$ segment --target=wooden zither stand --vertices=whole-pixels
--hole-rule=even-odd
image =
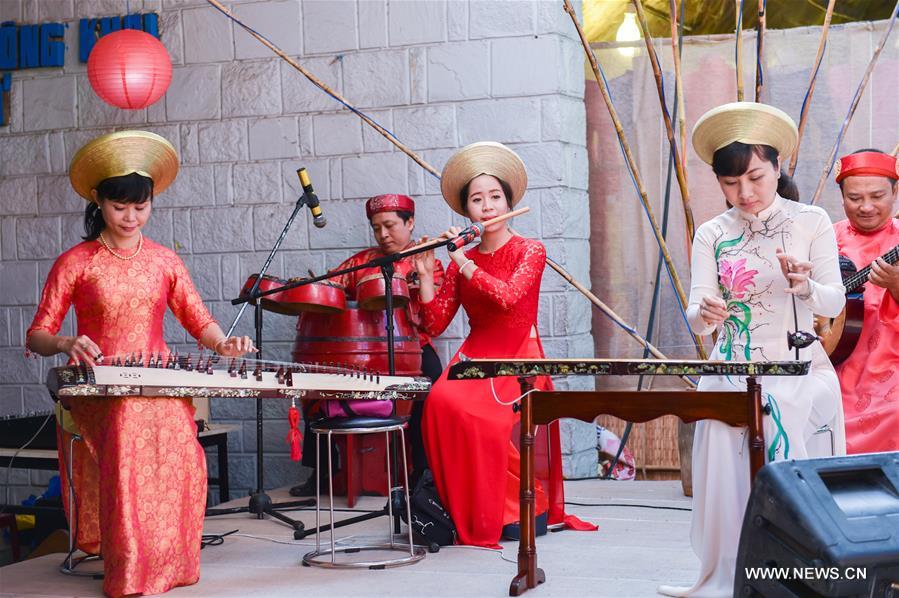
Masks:
[[[772,362],[747,362],[588,359],[536,360],[470,360],[458,362],[450,368],[449,380],[479,379],[512,375],[519,380],[522,398],[517,408],[521,410],[520,441],[521,458],[520,497],[521,532],[518,557],[518,573],[511,582],[510,595],[517,596],[545,581],[546,575],[537,565],[535,534],[535,426],[548,424],[559,418],[574,418],[591,423],[598,415],[612,415],[631,422],[641,423],[666,415],[675,415],[687,423],[705,419],[718,420],[733,426],[744,426],[749,428],[750,475],[752,480],[765,462],[765,442],[762,421],[761,386],[757,376],[795,376],[808,374],[809,362],[792,361]],[[745,376],[746,390],[700,392],[695,390],[673,391],[534,391],[534,379],[539,376],[565,376],[569,375],[594,376],[608,375]]]

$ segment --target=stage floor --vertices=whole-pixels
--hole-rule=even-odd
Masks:
[[[445,547],[414,565],[384,570],[336,570],[300,566],[302,556],[314,547],[314,536],[294,542],[291,529],[274,520],[260,520],[244,515],[230,515],[206,519],[205,533],[221,533],[237,529],[241,535],[228,535],[223,545],[206,547],[202,552],[201,579],[196,585],[174,589],[168,594],[174,598],[192,596],[372,596],[413,597],[430,596],[507,596],[509,584],[516,571],[517,542],[505,542],[503,552],[461,547]],[[546,583],[525,594],[534,598],[556,596],[654,596],[658,584],[690,585],[698,570],[698,562],[689,545],[690,512],[621,506],[569,506],[567,511],[599,525],[599,532],[562,531],[538,539],[538,562],[547,575]],[[64,575],[57,570],[63,555],[53,554],[0,568],[0,596],[101,596],[101,581]],[[575,503],[660,506],[690,508],[690,500],[682,495],[679,481],[605,482],[591,480],[565,483],[567,501]],[[353,536],[347,542],[379,543],[387,538],[387,518],[379,518],[337,530],[339,537]],[[358,509],[380,509],[384,498],[364,497],[356,504]],[[311,527],[314,523],[314,512],[292,513]],[[276,501],[289,499],[285,488],[269,493]],[[245,498],[221,506],[246,505]],[[337,519],[353,515],[341,512]]]

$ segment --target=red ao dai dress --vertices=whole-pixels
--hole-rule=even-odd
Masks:
[[[75,518],[68,502],[68,483],[65,468],[71,434],[58,430],[64,501],[71,528],[77,531],[77,546],[86,552],[102,554],[104,565],[103,591],[108,595],[156,594],[199,581],[200,548],[207,487],[205,455],[196,438],[194,409],[189,398],[77,398],[72,401],[71,414],[84,442],[75,442],[72,458],[75,495]],[[200,298],[181,259],[174,252],[145,238],[141,252],[128,261],[115,256],[97,241],[83,242],[59,256],[49,274],[29,334],[39,329],[56,335],[71,305],[75,308],[78,335],[88,335],[106,356],[168,352],[163,336],[163,316],[168,306],[191,335],[198,338],[214,320]]]
[[[448,381],[446,369],[434,385],[426,402],[423,422],[425,447],[438,491],[456,526],[459,543],[497,548],[503,525],[519,521],[519,452],[512,438],[520,418],[507,403],[519,397],[520,389],[517,379],[504,377],[487,380]],[[468,358],[543,358],[544,354],[536,329],[540,283],[545,265],[546,253],[542,243],[516,236],[493,253],[481,253],[476,246],[465,253],[478,267],[470,280],[466,280],[455,263],[449,264],[443,284],[432,301],[422,304],[422,324],[428,335],[437,336],[446,329],[461,304],[469,318],[471,331],[449,364],[457,363],[462,355]],[[537,514],[549,510],[549,523],[564,521],[560,447],[558,424],[554,424],[537,439]],[[540,377],[534,386],[541,390],[552,389],[549,377]]]

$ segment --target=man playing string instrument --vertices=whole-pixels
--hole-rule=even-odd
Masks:
[[[846,256],[860,269],[870,264],[869,284],[864,287],[864,316],[861,335],[853,352],[837,369],[841,385],[846,423],[847,453],[861,453],[899,450],[896,430],[899,425],[899,315],[899,263],[890,264],[881,257],[899,245],[899,220],[893,217],[897,208],[897,189],[899,185],[899,160],[878,150],[867,149],[842,157],[837,164],[836,182],[840,185],[843,206],[847,219],[834,225],[840,255]]]
[[[397,194],[384,194],[371,197],[366,203],[366,212],[377,246],[360,251],[340,264],[335,270],[340,270],[363,264],[380,257],[396,254],[414,245],[413,234],[415,223],[415,203],[411,197]],[[418,277],[411,258],[403,258],[394,265],[396,273],[407,280],[410,291],[408,314],[419,335],[422,352],[421,373],[435,382],[442,372],[442,365],[429,336],[421,326]],[[412,409],[409,431],[414,471],[417,475],[428,466],[421,434],[423,402],[416,402]],[[362,269],[332,279],[346,289],[348,299],[356,300],[356,286],[363,278],[374,275],[372,270]],[[315,435],[308,432],[308,423],[311,418],[307,416],[307,429],[304,435],[303,465],[315,469],[317,460],[315,449]],[[308,496],[315,493],[315,474],[303,484],[292,488],[290,492],[295,496]],[[438,260],[435,265],[437,284],[442,283],[443,267]]]

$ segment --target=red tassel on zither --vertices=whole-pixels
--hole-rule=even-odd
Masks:
[[[287,440],[290,445],[290,456],[292,460],[297,461],[301,460],[302,456],[302,435],[298,426],[300,418],[300,413],[296,406],[292,405],[289,409],[288,413],[289,425],[289,431]]]

